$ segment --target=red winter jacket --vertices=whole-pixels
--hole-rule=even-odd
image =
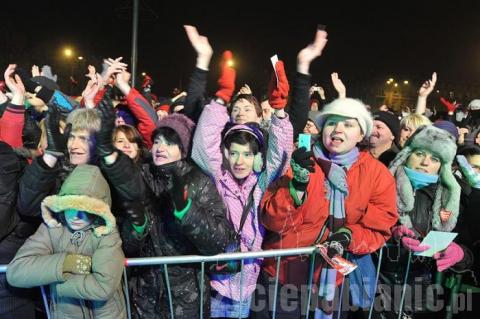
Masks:
[[[23,146],[22,136],[22,132],[25,120],[24,116],[25,110],[24,105],[17,105],[9,103],[3,115],[0,119],[0,140],[8,144],[13,148],[18,148]]]
[[[366,152],[361,152],[358,161],[347,171],[347,178],[349,194],[345,201],[346,217],[345,224],[352,232],[352,241],[347,250],[354,254],[369,254],[379,249],[391,235],[390,229],[396,222],[398,218],[396,203],[396,188],[394,178],[385,166]],[[305,247],[312,246],[316,240],[329,215],[329,203],[325,186],[325,175],[319,166],[315,163],[315,172],[310,175],[310,181],[307,188],[307,196],[303,204],[297,208],[289,191],[289,182],[292,178],[291,170],[267,190],[261,203],[261,218],[263,225],[271,232],[264,240],[264,250]],[[282,259],[279,278],[282,284],[289,283],[287,279],[287,263],[300,260],[299,256]],[[273,257],[265,260],[263,267],[266,272],[273,277],[276,273],[276,262]],[[327,230],[319,242],[323,242],[329,235]]]
[[[146,148],[150,150],[153,144],[151,138],[153,131],[155,130],[158,119],[154,109],[146,99],[135,88],[132,88],[126,98],[129,108],[138,121],[137,127],[139,132],[143,139]]]

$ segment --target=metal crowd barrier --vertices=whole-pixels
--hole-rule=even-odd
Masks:
[[[276,264],[275,291],[273,303],[272,318],[276,318],[277,298],[279,283],[279,273],[281,258],[284,257],[302,255],[310,255],[310,261],[308,281],[308,293],[305,312],[305,318],[308,319],[310,314],[310,306],[312,295],[312,285],[316,252],[316,246],[301,248],[272,250],[253,252],[228,253],[211,256],[199,256],[195,255],[179,256],[169,256],[142,258],[129,258],[125,260],[125,267],[152,266],[163,266],[165,275],[170,315],[174,318],[172,298],[170,283],[168,277],[168,265],[179,264],[201,263],[201,278],[203,278],[205,271],[205,263],[222,261],[241,260],[241,284],[243,280],[243,268],[245,259],[266,258],[276,258]],[[123,277],[123,287],[126,300],[127,313],[129,319],[131,318],[131,311],[127,275],[126,268],[124,268]],[[377,290],[383,254],[383,248],[378,251],[378,259],[375,280],[375,292]],[[399,319],[403,311],[404,301],[410,262],[408,264],[402,291],[399,313]],[[48,319],[50,319],[50,314],[48,300],[44,287],[41,287],[42,296]],[[201,293],[200,298],[200,311],[199,318],[203,319],[204,283],[202,280],[200,289]],[[372,317],[375,301],[375,294],[370,306],[368,319]],[[0,273],[5,273],[8,265],[0,265]],[[342,304],[341,300],[338,301],[338,310],[341,308]],[[239,317],[241,319],[242,307],[239,312]],[[342,294],[343,290],[343,283],[340,289]],[[240,296],[242,296],[242,283],[241,286]],[[338,311],[338,317],[339,319],[341,311]],[[409,260],[412,258],[410,253]]]

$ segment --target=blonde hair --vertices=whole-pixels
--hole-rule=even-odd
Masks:
[[[410,114],[406,116],[401,120],[400,125],[401,128],[409,126],[415,129],[422,125],[429,125],[433,124],[431,122],[426,116],[418,114]]]
[[[90,133],[94,133],[99,131],[101,126],[101,120],[96,110],[94,109],[81,108],[75,110],[68,115],[67,120],[67,124],[72,124],[72,131],[86,130]]]

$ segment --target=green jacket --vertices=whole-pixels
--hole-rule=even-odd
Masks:
[[[125,301],[121,285],[124,257],[121,247],[122,242],[115,226],[115,219],[110,210],[111,203],[109,186],[96,166],[80,165],[75,168],[65,181],[58,195],[46,197],[41,204],[44,222],[19,250],[7,270],[7,280],[11,285],[24,288],[46,285],[50,285],[50,309],[53,318],[106,318],[119,319],[126,318]],[[64,224],[63,211],[68,208],[83,210],[98,216],[95,223],[83,230],[73,232]],[[89,275],[65,274],[62,270],[66,254],[80,254],[92,257],[92,269]]]

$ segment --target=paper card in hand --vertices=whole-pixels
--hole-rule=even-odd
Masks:
[[[276,85],[277,83],[276,87],[278,88],[279,83],[278,76],[276,68],[276,64],[278,61],[278,57],[279,56],[275,55],[270,58],[275,74],[276,78]]]
[[[450,243],[454,240],[458,233],[447,232],[435,231],[430,231],[420,244],[423,245],[427,245],[431,248],[422,252],[417,252],[413,255],[419,256],[432,257],[436,253],[441,251],[447,248]]]

